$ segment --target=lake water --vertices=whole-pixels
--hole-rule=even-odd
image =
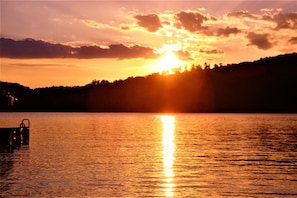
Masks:
[[[182,196],[205,197],[290,197],[297,196],[297,114],[173,114],[87,113],[0,113],[0,127],[17,127],[23,118],[29,118],[31,122],[29,147],[9,152],[0,152],[0,197],[20,196],[25,197],[96,197],[100,196],[109,197],[119,196],[124,197],[177,197]]]

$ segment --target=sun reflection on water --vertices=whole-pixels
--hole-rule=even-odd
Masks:
[[[175,186],[174,179],[174,168],[173,170],[174,154],[175,147],[174,140],[174,127],[175,117],[173,116],[160,116],[162,122],[163,128],[163,172],[165,177],[164,177],[163,181],[164,181],[163,185],[165,194],[165,196],[174,196],[174,190]]]

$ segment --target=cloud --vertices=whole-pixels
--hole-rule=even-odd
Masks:
[[[213,34],[212,32],[208,31],[209,26],[204,25],[204,22],[209,21],[217,21],[216,17],[204,15],[197,11],[179,11],[181,12],[176,13],[174,17],[175,21],[176,21],[175,26],[177,29],[181,29],[183,28],[191,33],[201,33],[209,36]]]
[[[258,21],[258,23],[265,22],[272,22],[276,24],[275,30],[286,29],[296,29],[297,27],[297,12],[287,13],[282,13],[282,9],[281,8],[273,9],[264,8],[260,10],[264,14],[252,14],[247,11],[242,11],[244,10],[233,12],[229,12],[226,17],[232,17],[242,19],[246,18]]]
[[[98,29],[107,27],[109,25],[105,24],[99,23],[93,20],[85,19],[81,19],[80,21],[87,26],[92,28],[96,28]]]
[[[231,34],[237,34],[241,32],[238,28],[233,28],[228,27],[224,28],[219,28],[217,31],[217,35],[219,36],[223,36],[227,37]]]
[[[203,26],[203,22],[207,20],[208,20],[208,18],[202,14],[198,12],[189,12],[181,11],[175,15],[175,19],[177,20],[176,28],[180,28],[182,27],[190,32],[196,32],[200,30],[207,29],[207,27],[205,26]]]
[[[188,52],[190,51],[186,51],[180,50],[178,51],[175,52],[175,53],[177,57],[181,60],[186,61],[193,60],[193,58],[192,58],[190,53]]]
[[[65,64],[49,63],[13,63],[9,64],[9,65],[21,67],[30,67],[43,68],[47,67],[48,68],[62,68],[60,67],[71,68],[78,67],[78,65],[72,64]]]
[[[122,30],[126,31],[132,29],[127,25],[122,25],[121,28]]]
[[[48,43],[48,42],[33,40],[35,39],[27,39],[19,41],[15,41],[11,39],[1,38],[1,57],[18,58],[86,58],[112,58],[121,59],[144,58],[154,58],[158,57],[158,53],[157,55],[152,48],[136,45],[129,47],[125,46],[121,44],[115,44],[111,45],[107,48],[102,48],[98,46],[89,46],[73,47],[65,45]]]
[[[230,12],[226,15],[229,17],[242,18],[258,19],[259,18],[255,15],[251,14],[247,11],[241,10],[242,11]]]
[[[107,57],[114,58],[122,59],[137,58],[156,58],[157,56],[154,52],[154,50],[150,48],[146,47],[138,46],[140,45],[135,45],[131,47],[127,47],[121,44],[115,44],[109,46],[108,53]]]
[[[296,29],[297,27],[297,12],[293,13],[283,13],[285,14],[272,10],[268,10],[263,16],[263,20],[271,21],[277,24],[276,25],[275,29],[277,30],[284,29]]]
[[[113,58],[122,59],[141,58],[152,58],[156,57],[156,55],[153,50],[153,49],[146,47],[142,47],[138,45],[135,45],[131,47],[128,47],[121,44],[114,44],[112,45],[111,45],[107,48],[101,48],[97,46],[83,46],[79,48],[76,49],[76,57],[81,58]]]
[[[68,57],[71,55],[72,47],[64,45],[58,44],[51,44],[43,41],[31,39],[27,39],[19,41],[15,41],[11,39],[1,38],[1,56],[3,57],[18,58],[40,58],[44,57],[51,58],[61,58]]]
[[[250,43],[247,45],[253,45],[257,46],[258,49],[266,50],[272,48],[273,46],[271,42],[269,42],[268,38],[268,34],[258,34],[254,33],[250,32],[252,33],[248,33],[248,35],[246,36]]]
[[[293,44],[297,44],[297,37],[291,37],[293,38],[289,39],[289,43]]]
[[[146,15],[135,15],[134,18],[137,19],[137,24],[142,27],[146,29],[151,32],[155,32],[160,28],[162,28],[162,25],[160,20],[158,16],[159,15],[153,14],[150,14]]]
[[[214,49],[204,48],[199,50],[200,53],[211,54],[224,54],[224,51],[220,49]]]

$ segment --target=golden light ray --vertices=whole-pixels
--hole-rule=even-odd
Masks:
[[[175,117],[173,116],[160,116],[162,122],[163,128],[163,172],[165,177],[163,181],[164,181],[163,185],[165,194],[165,196],[174,196],[174,189],[175,185],[174,180],[174,171],[173,167],[174,157],[175,146],[174,139],[174,127]]]

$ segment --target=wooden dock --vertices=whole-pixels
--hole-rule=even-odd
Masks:
[[[0,128],[0,150],[4,150],[8,149],[9,150],[19,148],[22,146],[28,146],[29,144],[29,138],[30,124],[30,120],[28,119],[23,119],[19,127]]]

